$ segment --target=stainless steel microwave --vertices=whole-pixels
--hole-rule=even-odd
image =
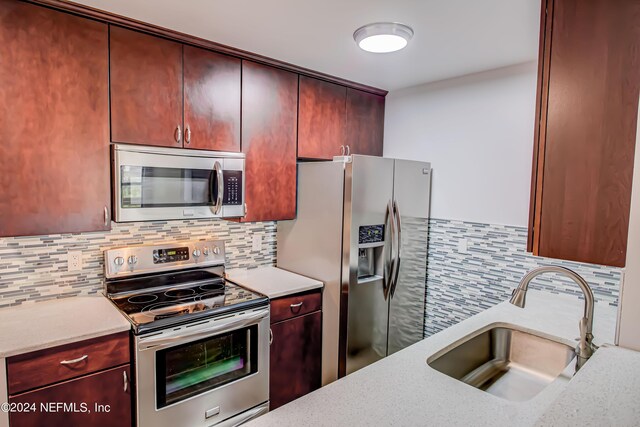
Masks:
[[[241,217],[245,215],[245,181],[244,176],[245,154],[196,150],[167,148],[116,144],[112,144],[111,148],[113,191],[113,207],[115,222],[122,222],[206,218],[226,218]]]

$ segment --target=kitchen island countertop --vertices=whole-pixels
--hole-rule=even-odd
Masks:
[[[522,402],[509,401],[471,387],[432,369],[426,362],[429,357],[452,347],[471,333],[500,325],[511,325],[520,330],[533,332],[575,346],[578,333],[578,321],[582,315],[583,302],[573,297],[530,290],[525,308],[521,309],[504,302],[295,401],[249,423],[250,427],[277,426],[350,426],[519,426],[576,424],[575,420],[584,420],[579,414],[600,414],[601,423],[592,425],[607,425],[607,412],[611,410],[610,401],[617,400],[622,413],[617,414],[618,425],[631,425],[640,418],[640,409],[633,403],[640,392],[640,353],[612,347],[602,347],[570,381],[555,381],[530,400]],[[599,302],[595,307],[594,344],[613,343],[617,309]],[[624,379],[623,384],[614,383],[613,378]]]

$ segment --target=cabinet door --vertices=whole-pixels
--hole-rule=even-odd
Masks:
[[[347,93],[346,113],[347,121],[347,138],[346,143],[350,148],[351,154],[359,154],[377,156],[382,156],[383,152],[384,115],[385,97],[354,89],[348,88]]]
[[[110,229],[109,130],[108,104],[108,30],[105,24],[17,1],[0,1],[0,172],[0,236],[34,235],[105,230]]]
[[[240,59],[185,45],[183,49],[184,65],[184,115],[185,137],[184,144],[185,148],[239,152],[240,147],[241,71],[241,63]]]
[[[542,5],[549,11],[541,40],[545,47],[540,60],[547,64],[541,71],[539,111],[540,127],[534,155],[533,218],[533,251],[535,255],[623,267],[625,263],[628,229],[640,82],[640,39],[638,35],[638,20],[640,16],[640,3],[636,0],[606,1],[555,0]]]
[[[242,150],[246,155],[246,193],[247,213],[242,221],[258,221],[294,219],[296,211],[296,151],[298,76],[293,73],[248,61],[243,61],[242,102]]]
[[[10,427],[38,427],[42,426],[55,427],[83,427],[87,426],[98,427],[110,427],[114,426],[125,427],[132,426],[130,370],[130,364],[119,367],[18,395],[9,397],[10,404],[25,405],[35,405],[35,411],[23,412],[11,412],[9,416]],[[55,405],[65,403],[66,407]]]
[[[346,144],[346,87],[305,76],[300,76],[299,101],[298,158],[331,160],[334,156],[342,154],[340,148]]]
[[[319,388],[321,380],[322,313],[318,311],[310,314],[273,324],[271,330],[273,337],[270,352],[270,409],[272,410]]]
[[[111,137],[113,142],[118,142],[175,147],[182,147],[182,121],[183,117],[182,106],[183,101],[182,45],[171,41],[114,26],[110,26],[111,119]]]

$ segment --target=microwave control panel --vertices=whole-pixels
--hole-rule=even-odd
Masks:
[[[223,205],[241,205],[243,197],[243,182],[242,184],[243,176],[243,171],[224,170],[224,190]]]

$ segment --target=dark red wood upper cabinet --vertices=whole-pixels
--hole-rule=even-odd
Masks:
[[[245,167],[247,215],[241,220],[245,222],[294,219],[296,212],[296,146],[297,124],[298,75],[272,67],[248,61],[242,61],[242,150],[246,155]]]
[[[270,325],[273,338],[270,350],[270,410],[275,409],[295,399],[320,388],[321,382],[322,311],[315,312]]]
[[[298,157],[306,159],[319,159],[330,160],[335,156],[341,154],[341,146],[346,145],[346,87],[306,76],[300,76],[299,98],[298,141]]]
[[[347,137],[346,143],[350,148],[351,154],[359,154],[377,156],[382,156],[383,152],[384,117],[385,105],[385,97],[354,89],[348,87],[347,91],[346,114]]]
[[[183,53],[184,57],[184,123],[185,129],[184,148],[240,152],[241,80],[241,60],[236,58],[185,45]]]
[[[534,158],[530,231],[530,247],[535,255],[621,267],[625,265],[640,84],[640,33],[640,3],[636,0],[594,0],[586,2],[579,0],[543,0],[539,93]]]
[[[0,165],[0,236],[35,235],[105,230],[110,229],[109,128],[108,101],[108,30],[105,24],[15,0],[1,0],[0,5]]]
[[[36,411],[10,412],[9,419],[11,427],[38,427],[42,426],[57,427],[110,427],[114,426],[127,427],[132,425],[131,375],[130,364],[121,366],[75,379],[10,397],[9,402],[13,404],[35,405]],[[56,411],[55,406],[58,401],[70,405],[75,404],[75,410],[64,410],[60,408]],[[49,412],[41,412],[41,406],[52,405],[53,410]]]
[[[111,133],[112,142],[119,142],[174,147],[182,147],[183,97],[182,44],[111,25],[110,30]]]

